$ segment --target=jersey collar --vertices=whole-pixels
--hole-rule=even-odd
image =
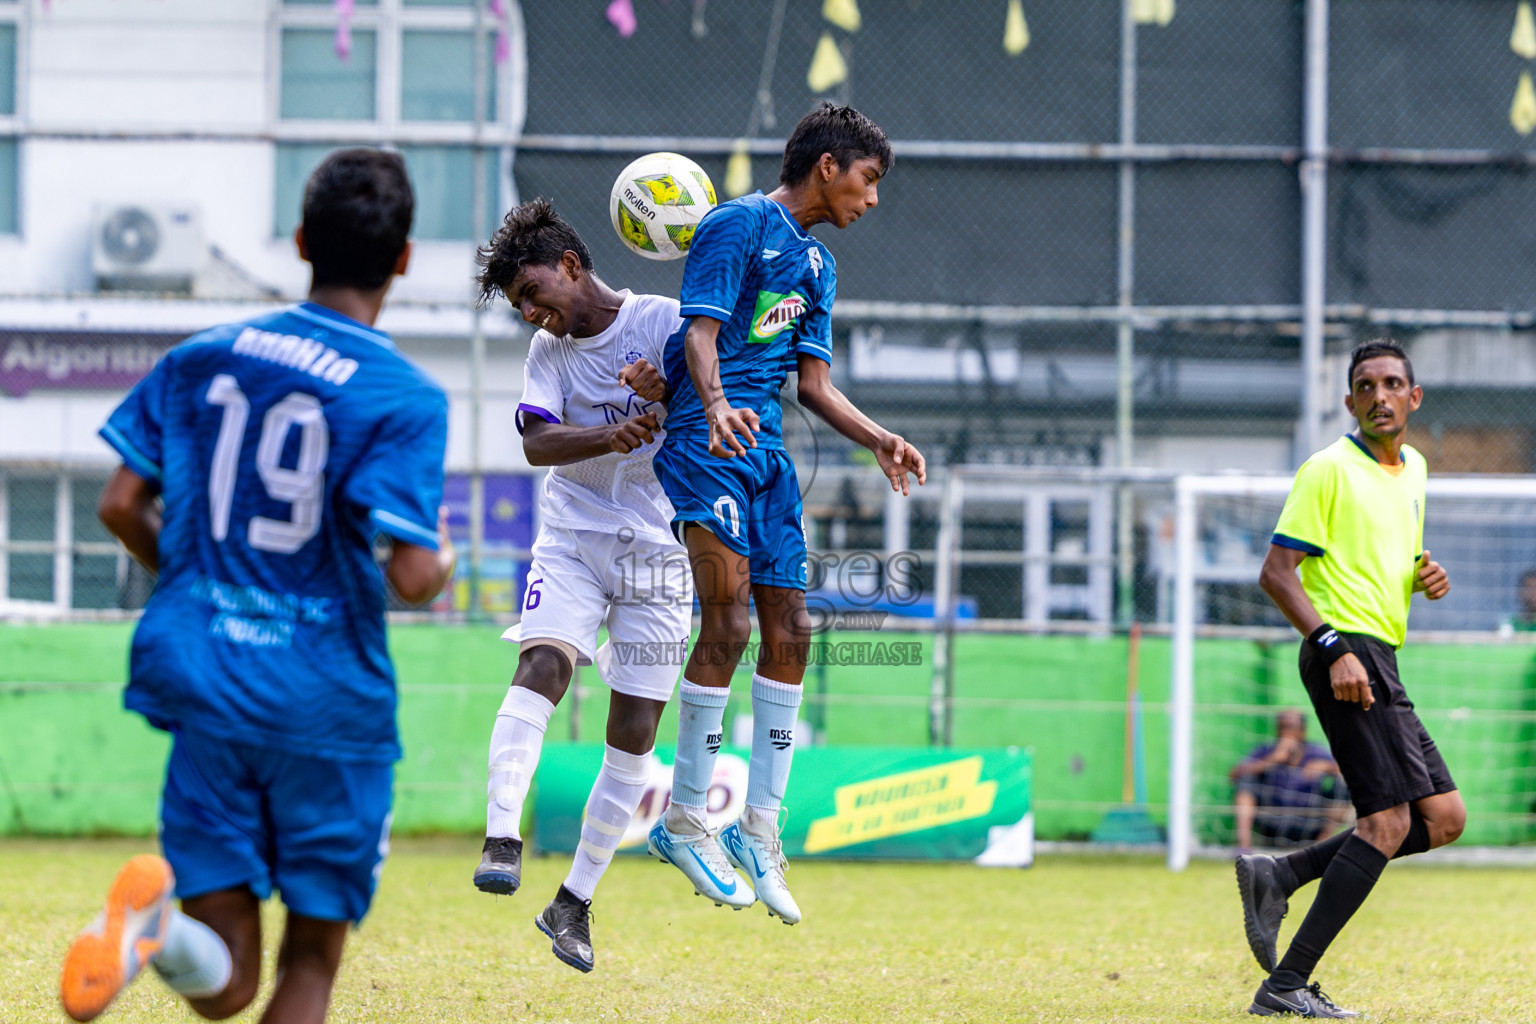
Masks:
[[[1376,464],[1381,465],[1380,460],[1358,439],[1354,437],[1352,433],[1347,433],[1344,437],[1348,440],[1368,458]],[[1407,449],[1400,449],[1401,465],[1406,465],[1407,459]]]
[[[766,196],[767,195],[759,189],[755,195],[760,196],[774,208],[785,223],[800,241],[808,242],[812,240],[783,204]]]
[[[388,334],[363,324],[327,307],[306,300],[293,306],[288,310],[293,314],[333,329],[349,333],[393,349],[394,343]]]

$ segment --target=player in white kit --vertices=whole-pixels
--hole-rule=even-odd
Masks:
[[[594,967],[589,920],[592,895],[646,791],[658,720],[681,671],[690,631],[693,593],[686,553],[670,532],[671,508],[650,466],[663,432],[665,384],[657,369],[666,340],[682,323],[676,299],[613,290],[594,274],[589,252],[577,233],[543,200],[533,200],[511,211],[478,257],[482,303],[503,293],[538,330],[531,341],[517,423],[530,464],[550,466],[539,497],[541,518],[519,624],[503,636],[521,643],[518,667],[496,719],[489,750],[487,837],[473,883],[482,891],[510,895],[521,883],[520,817],[550,716],[567,689],[575,666],[595,664],[611,692],[604,763],[590,795],[572,869],[553,900],[535,919],[560,960],[585,972]],[[597,634],[606,624],[610,643],[597,650]]]

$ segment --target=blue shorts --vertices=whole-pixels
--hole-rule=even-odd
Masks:
[[[176,878],[177,897],[184,899],[233,888],[247,888],[263,900],[276,888],[290,912],[322,920],[359,922],[367,912],[388,848],[393,769],[392,763],[355,763],[308,757],[184,731],[174,732],[161,811],[161,843]]]
[[[805,590],[807,550],[798,482],[793,461],[784,451],[756,448],[732,459],[712,456],[702,440],[668,438],[654,457],[654,470],[674,509],[673,528],[678,533],[685,522],[705,523],[730,549],[748,558],[750,581],[755,584]]]

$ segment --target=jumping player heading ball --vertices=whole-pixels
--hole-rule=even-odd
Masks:
[[[859,411],[830,381],[831,315],[836,288],[836,267],[828,248],[807,232],[821,222],[844,228],[877,205],[877,186],[892,164],[891,148],[882,129],[853,108],[823,104],[800,121],[787,141],[778,189],[725,202],[705,216],[695,237],[684,273],[680,310],[690,321],[666,345],[665,366],[670,392],[667,437],[653,465],[674,508],[673,527],[687,547],[701,608],[701,633],[684,671],[672,802],[649,836],[652,853],[679,867],[700,892],[722,901],[741,884],[721,862],[720,849],[743,871],[770,912],[791,925],[802,916],[785,883],[778,818],[790,768],[810,632],[805,599],[807,553],[795,466],[783,449],[779,392],[791,368],[798,372],[798,401],[843,435],[872,451],[894,490],[907,494],[910,476],[925,481],[925,462],[918,450]],[[731,676],[750,638],[748,596],[757,609],[761,649],[752,683],[753,735],[745,813],[716,837],[707,828],[705,809]]]

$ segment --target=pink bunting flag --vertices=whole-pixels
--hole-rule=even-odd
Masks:
[[[510,16],[510,12],[504,0],[488,0],[488,10],[497,21],[497,29],[494,56],[494,60],[497,65],[503,64],[510,59],[511,51],[508,27]]]
[[[606,17],[615,27],[620,37],[626,39],[633,35],[637,27],[637,22],[633,7],[632,0],[612,0],[606,11]]]
[[[355,9],[355,0],[335,0],[335,9],[338,17],[338,21],[335,41],[335,51],[338,57],[344,60],[349,59],[352,47],[351,19]]]

